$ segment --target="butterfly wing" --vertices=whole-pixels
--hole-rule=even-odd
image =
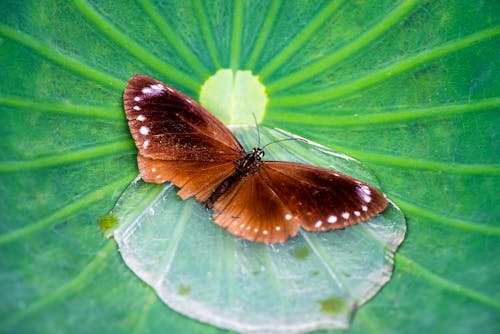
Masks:
[[[139,169],[141,176],[145,182],[156,183],[171,182],[181,189],[176,193],[184,200],[191,196],[195,196],[198,201],[205,202],[210,196],[217,186],[233,173],[235,168],[234,162],[212,162],[186,161],[178,161],[156,160],[145,157],[139,154],[137,158]]]
[[[227,230],[232,234],[244,239],[257,242],[272,243],[281,243],[287,240],[291,236],[295,236],[299,229],[299,224],[297,220],[289,221],[285,219],[291,212],[281,197],[268,186],[265,179],[258,174],[250,174],[244,178],[228,191],[222,195],[213,205],[213,217],[215,222]]]
[[[217,161],[230,160],[239,156],[243,149],[235,137],[224,124],[195,101],[182,93],[155,79],[142,75],[135,75],[129,81],[124,93],[124,104],[130,130],[141,155],[148,158],[164,160],[203,161]]]
[[[141,175],[146,182],[161,183],[169,180],[182,189],[179,193],[184,199],[192,195],[196,196],[198,200],[204,201],[222,180],[234,172],[235,167],[234,162],[243,152],[243,148],[225,125],[196,102],[182,93],[159,81],[144,75],[135,75],[129,81],[124,93],[124,104],[130,130],[138,150],[138,162]]]
[[[315,166],[291,162],[264,162],[258,173],[247,176],[235,187],[229,192],[220,197],[214,205],[214,220],[233,234],[248,240],[267,243],[284,242],[290,236],[295,237],[300,225],[307,231],[324,231],[343,228],[369,219],[384,210],[388,203],[384,195],[374,188],[363,182],[338,172]]]
[[[384,195],[366,183],[339,172],[315,166],[292,162],[266,162],[260,174],[265,179],[266,183],[280,198],[285,199],[287,206],[292,213],[292,219],[298,220],[303,228],[309,231],[325,231],[333,229],[338,229],[365,221],[373,217],[385,209],[388,203]]]

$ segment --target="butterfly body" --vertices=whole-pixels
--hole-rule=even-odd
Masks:
[[[159,81],[143,75],[136,75],[130,79],[124,94],[124,104],[130,130],[138,150],[138,165],[143,181],[155,183],[171,182],[180,188],[178,194],[183,200],[193,196],[213,211],[214,221],[234,235],[252,241],[268,243],[280,243],[297,234],[300,226],[309,231],[325,231],[341,228],[367,220],[385,209],[388,203],[385,197],[376,189],[361,181],[336,171],[301,163],[263,160],[264,152],[260,147],[246,152],[233,134],[218,119],[189,97]]]
[[[227,178],[220,184],[217,187],[210,196],[205,203],[207,208],[213,208],[214,203],[218,200],[220,196],[227,192],[236,184],[245,177],[249,175],[258,173],[259,169],[262,165],[262,158],[265,154],[263,150],[259,148],[255,148],[251,151],[241,155],[243,156],[235,161],[235,170],[233,174]]]

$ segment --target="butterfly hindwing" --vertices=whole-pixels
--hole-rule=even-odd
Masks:
[[[228,191],[221,196],[215,203],[213,207],[213,217],[215,222],[227,230],[232,234],[244,239],[257,242],[272,243],[281,243],[296,235],[299,229],[299,225],[296,220],[290,221],[285,220],[291,213],[284,202],[267,185],[262,177],[258,174],[250,174],[244,178]]]
[[[218,185],[233,173],[235,168],[234,162],[205,162],[201,163],[198,161],[178,161],[156,160],[145,157],[139,154],[137,158],[140,173],[142,178],[145,182],[156,183],[163,183],[167,181],[174,183],[177,187],[181,188],[177,194],[184,200],[191,196],[195,196],[197,200],[203,202],[207,200]]]

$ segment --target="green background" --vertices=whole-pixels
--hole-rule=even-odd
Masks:
[[[381,292],[355,314],[350,332],[444,332],[467,333],[477,330],[494,333],[500,331],[500,265],[497,254],[500,236],[498,194],[500,170],[499,129],[500,80],[499,69],[500,2],[492,1],[206,1],[11,1],[0,3],[0,260],[0,331],[5,332],[104,332],[154,332],[165,331],[213,333],[222,331],[181,316],[165,307],[148,288],[123,265],[113,241],[105,240],[96,227],[96,219],[110,210],[120,193],[136,175],[135,149],[123,115],[121,96],[127,79],[135,73],[148,74],[171,84],[197,99],[202,83],[219,68],[248,69],[257,74],[267,90],[269,102],[263,124],[282,128],[357,158],[374,171],[388,196],[403,209],[408,219],[408,236],[396,256],[395,276]]]

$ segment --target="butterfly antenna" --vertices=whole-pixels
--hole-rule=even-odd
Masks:
[[[291,140],[295,140],[300,141],[306,143],[308,142],[305,139],[301,138],[286,138],[284,139],[276,140],[266,144],[261,148],[263,149],[268,146],[272,144],[274,144],[280,142]]]
[[[255,122],[256,130],[257,128],[258,139],[258,143],[257,147],[260,147],[260,129],[258,125],[257,119],[256,118],[255,113],[252,112],[253,117]]]

